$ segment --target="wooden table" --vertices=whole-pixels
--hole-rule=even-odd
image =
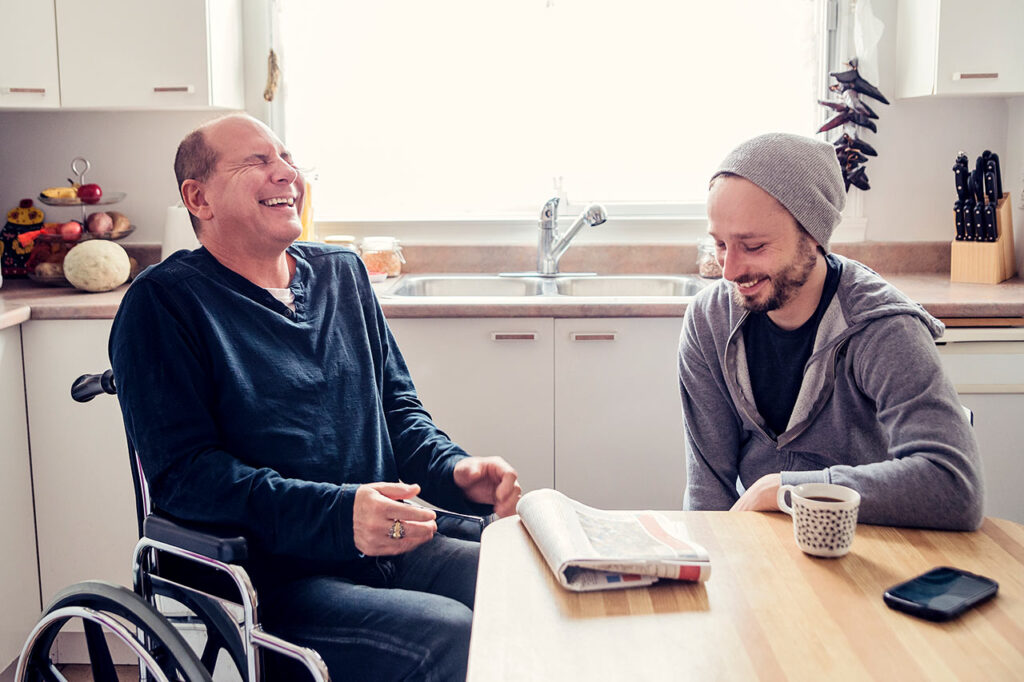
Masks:
[[[713,565],[710,580],[701,584],[664,581],[651,587],[575,594],[560,588],[517,517],[503,519],[486,528],[483,539],[469,662],[469,681],[518,680],[769,680],[1019,680],[1024,679],[1024,526],[990,517],[976,533],[939,532],[859,525],[851,553],[841,559],[815,559],[796,548],[788,515],[750,512],[665,512],[668,517],[685,522],[693,539],[707,548]],[[993,578],[1001,585],[997,597],[947,624],[930,623],[889,609],[881,600],[884,589],[939,565],[951,565]]]

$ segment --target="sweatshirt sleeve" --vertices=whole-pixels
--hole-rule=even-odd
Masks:
[[[687,487],[683,507],[688,510],[729,510],[739,497],[737,489],[739,441],[740,437],[739,423],[722,377],[719,360],[709,332],[702,335],[698,326],[701,316],[692,304],[686,311],[680,341],[678,360],[679,383],[686,439]]]
[[[234,453],[224,450],[211,409],[216,396],[205,361],[204,345],[189,325],[185,305],[162,284],[144,276],[130,287],[115,318],[108,347],[118,389],[118,396],[128,433],[140,456],[155,507],[180,519],[227,527],[242,533],[261,551],[300,558],[335,561],[355,558],[358,554],[354,544],[352,514],[356,485],[340,485],[287,478],[269,468],[253,468]]]
[[[958,530],[975,530],[983,521],[983,489],[978,446],[953,386],[944,373],[932,338],[920,320],[904,314],[877,320],[866,330],[850,341],[855,380],[867,398],[876,405],[877,418],[888,439],[888,457],[883,461],[855,466],[837,465],[826,470],[829,481],[857,489],[862,497],[859,520],[866,523]]]

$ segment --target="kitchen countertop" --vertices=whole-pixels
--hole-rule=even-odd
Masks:
[[[682,317],[686,307],[685,299],[660,297],[634,298],[518,297],[389,297],[386,292],[397,284],[397,279],[375,285],[385,314],[393,318],[472,317],[552,317],[567,318],[620,317]],[[996,285],[954,283],[943,273],[887,275],[887,279],[938,318],[1019,318],[1005,320],[1006,324],[1024,325],[1024,279],[1016,277]],[[113,319],[127,285],[109,292],[88,293],[69,288],[39,286],[27,280],[7,279],[0,290],[0,328],[16,325],[30,319]]]
[[[1024,326],[1024,279],[1016,277],[995,285],[950,282],[950,242],[859,242],[833,245],[834,251],[869,265],[931,313],[953,326]],[[388,297],[400,279],[391,279],[374,286],[386,315],[395,318],[476,317],[547,317],[572,318],[619,317],[682,317],[687,304],[684,298],[650,297],[584,298],[563,296],[483,297]],[[113,319],[127,286],[103,293],[86,293],[72,288],[41,286],[25,279],[5,279],[0,290],[0,329],[34,319]],[[579,245],[569,250],[562,259],[562,272],[595,271],[604,274],[693,274],[696,262],[696,245]],[[446,273],[489,273],[532,270],[536,253],[535,245],[487,246],[406,245],[407,274]],[[160,244],[125,244],[125,248],[144,267],[160,260]]]

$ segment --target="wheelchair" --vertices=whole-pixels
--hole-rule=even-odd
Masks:
[[[63,590],[50,603],[24,645],[17,667],[16,681],[64,681],[49,655],[57,635],[68,622],[79,618],[83,623],[94,681],[118,682],[104,631],[125,644],[139,660],[141,679],[201,681],[211,680],[222,651],[244,682],[262,681],[263,655],[266,651],[298,661],[316,682],[331,680],[325,663],[315,651],[286,641],[265,631],[259,623],[257,595],[247,572],[238,564],[247,558],[247,541],[242,536],[224,536],[188,527],[153,510],[140,460],[129,436],[128,445],[140,538],[133,553],[133,590],[95,580],[79,583]],[[72,384],[72,399],[84,403],[101,394],[117,394],[113,374],[109,369],[102,373],[82,375]],[[206,641],[198,657],[174,624],[201,624],[206,630]],[[184,606],[188,613],[164,614],[159,609],[168,599]]]

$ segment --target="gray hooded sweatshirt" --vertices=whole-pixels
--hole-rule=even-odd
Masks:
[[[765,474],[781,472],[782,483],[830,482],[856,489],[862,498],[858,521],[866,523],[957,530],[976,530],[983,518],[983,491],[977,442],[950,381],[943,372],[934,342],[945,330],[941,323],[861,263],[838,257],[844,265],[836,294],[823,315],[787,430],[773,439],[754,403],[741,326],[750,313],[732,301],[729,282],[722,280],[700,292],[685,313],[679,352],[679,380],[686,431],[687,478],[686,509],[728,510],[739,497],[737,481],[746,489]]]

